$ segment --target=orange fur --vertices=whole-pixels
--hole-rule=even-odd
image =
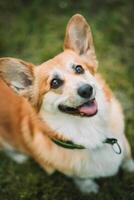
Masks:
[[[1,78],[0,80],[0,135],[0,146],[4,148],[4,144],[7,143],[11,145],[16,149],[33,157],[46,171],[50,172],[54,170],[55,169],[63,167],[63,163],[57,162],[56,164],[54,159],[58,157],[56,156],[60,156],[59,160],[63,159],[65,155],[64,151],[62,151],[62,149],[57,147],[57,145],[53,144],[48,136],[48,135],[51,136],[52,131],[45,123],[41,123],[41,122],[38,118],[34,110],[25,98],[19,96],[14,93],[6,84]]]

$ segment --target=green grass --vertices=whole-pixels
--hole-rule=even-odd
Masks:
[[[90,23],[93,33],[96,50],[100,65],[99,70],[104,76],[123,105],[126,118],[126,133],[131,145],[133,153],[134,153],[134,96],[134,70],[133,66],[134,60],[134,49],[133,6],[133,1],[117,0],[89,0],[78,1],[72,0],[53,0],[45,1],[41,0],[25,1],[18,0],[10,1],[0,1],[0,57],[5,56],[16,57],[38,64],[54,56],[62,50],[63,41],[66,24],[70,17],[74,14],[79,12],[85,16]],[[0,156],[0,200],[77,200],[120,200],[134,200],[134,174],[124,173],[119,173],[117,176],[110,178],[98,180],[101,187],[100,192],[96,195],[84,196],[79,192],[70,179],[58,173],[51,176],[49,176],[32,160],[27,161],[24,165],[19,165],[10,160],[1,151]]]

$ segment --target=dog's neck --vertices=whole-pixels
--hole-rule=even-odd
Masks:
[[[90,118],[84,117],[80,117],[62,113],[54,113],[44,112],[45,111],[41,112],[40,113],[41,118],[49,124],[54,130],[60,134],[61,134],[61,137],[67,139],[65,140],[70,140],[75,143],[78,144],[83,145],[87,147],[96,148],[96,146],[98,146],[102,145],[102,141],[105,139],[106,127],[104,123],[105,123],[99,113],[95,116]]]

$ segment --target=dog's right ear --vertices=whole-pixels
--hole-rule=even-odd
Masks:
[[[4,57],[6,58],[0,58],[0,78],[1,78],[6,81],[7,84],[16,92],[21,95],[28,97],[30,89],[32,85],[34,78],[34,69],[33,71],[34,66],[35,65],[31,64],[19,59]]]
[[[89,66],[90,70],[92,67],[92,71],[96,72],[96,70],[98,66],[98,62],[96,56],[95,50],[93,42],[93,39],[90,27],[86,20],[82,15],[78,14],[77,14],[73,16],[72,17],[69,21],[67,26],[66,31],[64,43],[64,49],[71,49],[81,57],[87,66]]]

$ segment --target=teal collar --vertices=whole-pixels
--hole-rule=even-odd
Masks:
[[[64,141],[53,138],[50,139],[56,144],[62,147],[69,149],[85,149],[85,147],[81,145],[75,144],[71,141]]]
[[[64,147],[62,148],[73,149],[85,149],[85,147],[81,145],[75,144],[71,141],[65,141],[53,138],[51,138],[52,141],[59,146]],[[117,154],[121,154],[121,148],[117,140],[118,139],[112,138],[108,138],[103,142],[111,145],[112,145],[112,147],[115,153]],[[116,148],[115,150],[115,146],[116,144]]]

